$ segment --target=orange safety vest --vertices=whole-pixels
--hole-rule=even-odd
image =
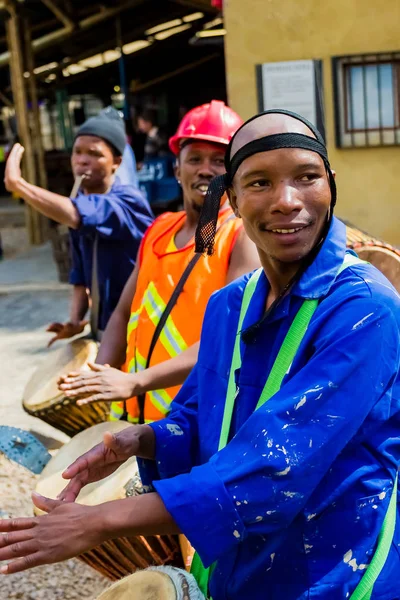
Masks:
[[[144,369],[154,331],[169,300],[183,272],[194,255],[194,241],[189,242],[183,249],[175,249],[171,242],[184,223],[187,214],[183,211],[176,213],[163,213],[145,233],[139,253],[139,262],[140,266],[136,290],[131,307],[131,316],[128,324],[126,361],[121,370],[131,373],[140,371]],[[182,291],[163,328],[152,353],[150,366],[158,364],[178,355],[199,340],[205,308],[212,293],[225,285],[232,250],[242,225],[240,219],[230,218],[233,213],[229,206],[220,210],[214,252],[212,256],[203,255],[194,267],[187,280]],[[147,392],[145,396],[144,419],[146,423],[161,419],[169,413],[171,403],[181,386]],[[118,420],[124,415],[124,403],[128,421],[136,424],[139,420],[139,406],[136,396],[125,402],[112,402],[110,420]]]

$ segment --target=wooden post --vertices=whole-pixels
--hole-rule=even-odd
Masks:
[[[29,73],[28,84],[29,94],[32,107],[32,120],[33,140],[37,161],[37,168],[39,185],[44,188],[47,188],[47,177],[45,165],[45,159],[42,136],[38,100],[36,80],[34,73],[34,57],[32,49],[31,32],[29,23],[26,19],[24,22],[24,33],[25,51],[27,71]]]
[[[35,184],[36,180],[35,165],[28,119],[28,115],[26,94],[22,60],[22,46],[20,42],[19,21],[15,6],[11,3],[7,3],[7,8],[10,14],[10,18],[6,20],[6,24],[7,40],[10,53],[10,67],[11,83],[16,113],[16,117],[19,137],[25,149],[24,160],[24,170],[26,173],[26,177],[29,182]],[[32,244],[39,244],[43,242],[42,223],[41,215],[36,211],[26,204],[26,216],[29,242]]]

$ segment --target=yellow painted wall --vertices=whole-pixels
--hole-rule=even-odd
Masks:
[[[335,56],[400,50],[400,0],[299,0],[224,0],[224,15],[227,32],[225,43],[228,94],[230,105],[246,119],[258,112],[255,66],[267,62],[307,59],[323,59],[325,122],[331,166],[337,171],[338,195],[337,214],[353,222],[360,227],[392,243],[400,245],[400,147],[349,149],[338,149],[335,145],[331,57]]]

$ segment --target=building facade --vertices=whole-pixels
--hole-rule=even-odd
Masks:
[[[230,105],[246,119],[262,108],[260,66],[289,61],[307,61],[316,74],[316,102],[325,130],[332,168],[337,172],[338,196],[337,215],[393,244],[400,245],[400,41],[399,33],[400,13],[400,0],[387,0],[383,3],[376,0],[331,0],[321,3],[311,0],[248,0],[229,0],[224,3],[224,15],[227,32],[225,44],[228,94]],[[281,82],[271,79],[262,83],[268,86],[275,85],[275,98],[292,96],[294,109],[297,102],[308,90],[304,82],[288,76],[285,91],[280,88]]]

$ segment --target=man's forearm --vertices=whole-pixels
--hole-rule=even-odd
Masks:
[[[171,359],[132,375],[132,379],[135,386],[134,394],[139,394],[154,390],[167,388],[183,384],[186,379],[195,365],[197,361],[199,346],[198,342],[179,355]]]
[[[137,438],[139,442],[139,447],[135,455],[140,458],[151,460],[155,460],[156,447],[156,443],[155,434],[153,428],[146,424],[142,425],[136,425],[136,432]]]
[[[66,225],[71,228],[76,229],[80,226],[80,216],[76,208],[70,198],[49,191],[34,185],[30,184],[21,178],[16,185],[15,192],[34,208],[41,213],[51,219],[59,223]]]
[[[99,509],[96,526],[101,532],[104,540],[120,537],[132,537],[140,535],[148,536],[153,535],[163,535],[180,534],[179,528],[169,512],[167,510],[160,496],[156,493],[148,493],[138,496],[105,503],[97,507]]]
[[[85,286],[81,285],[75,285],[74,288],[70,308],[70,322],[75,324],[81,322],[84,318],[88,310],[88,297],[87,292]]]
[[[120,314],[118,310],[115,310],[110,319],[104,332],[98,354],[96,359],[96,363],[101,364],[108,364],[113,367],[120,368],[125,361],[126,355],[127,320],[124,315]]]

